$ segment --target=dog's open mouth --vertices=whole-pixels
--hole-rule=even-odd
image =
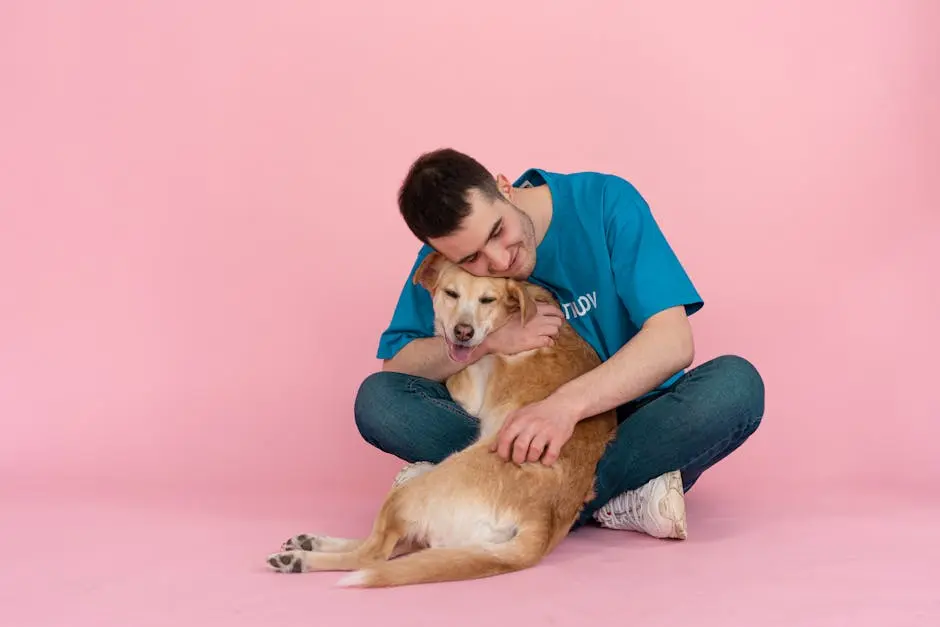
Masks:
[[[463,363],[469,360],[475,347],[454,343],[450,339],[446,339],[448,353],[451,359],[457,362]]]

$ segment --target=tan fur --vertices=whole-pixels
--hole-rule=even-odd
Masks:
[[[613,411],[579,422],[554,465],[505,462],[489,448],[510,411],[545,398],[563,384],[600,364],[594,350],[564,322],[553,346],[513,356],[490,355],[445,381],[453,398],[481,421],[479,440],[391,491],[379,511],[370,535],[364,541],[300,535],[283,544],[284,551],[269,557],[269,565],[283,572],[356,571],[339,582],[343,585],[378,587],[472,579],[520,570],[536,565],[564,539],[586,502],[592,499],[596,466],[614,432],[617,417]],[[429,290],[434,300],[437,334],[448,335],[459,322],[483,330],[472,339],[477,343],[517,312],[527,321],[535,314],[536,302],[554,302],[549,292],[532,284],[512,280],[474,277],[433,252],[416,271],[414,279]],[[480,303],[481,297],[495,299],[490,303]]]

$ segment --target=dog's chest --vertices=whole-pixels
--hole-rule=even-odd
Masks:
[[[484,409],[484,405],[489,382],[495,368],[495,356],[488,355],[461,372],[461,376],[457,377],[448,386],[451,394],[455,401],[468,413],[478,418],[482,419],[481,413]]]

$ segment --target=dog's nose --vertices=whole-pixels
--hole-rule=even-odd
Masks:
[[[465,342],[471,339],[474,334],[474,330],[472,326],[464,323],[459,324],[455,325],[454,330],[455,338],[459,341]]]

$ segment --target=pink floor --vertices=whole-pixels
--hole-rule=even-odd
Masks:
[[[734,499],[705,485],[689,496],[691,538],[683,543],[660,541],[636,534],[591,529],[573,536],[540,566],[530,571],[481,581],[389,590],[334,589],[337,574],[277,575],[264,570],[264,557],[286,537],[304,531],[360,534],[368,528],[375,503],[363,496],[350,501],[332,497],[237,498],[143,499],[52,497],[34,493],[3,498],[0,537],[4,558],[0,573],[0,625],[7,627],[182,627],[200,625],[250,626],[423,625],[689,625],[906,627],[940,625],[940,545],[935,536],[940,507],[937,496],[820,489],[809,495],[796,492],[784,497],[745,495]]]

